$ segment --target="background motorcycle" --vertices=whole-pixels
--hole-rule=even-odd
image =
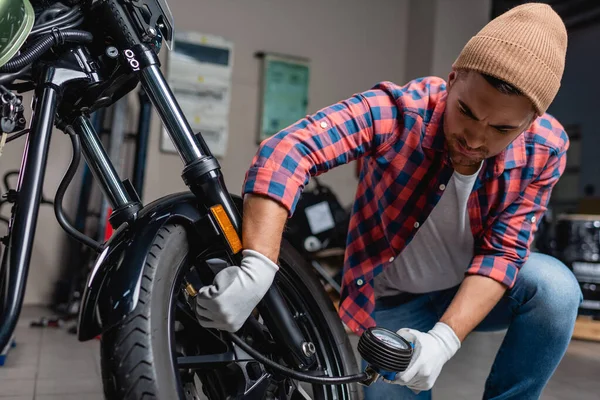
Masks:
[[[331,302],[308,264],[284,240],[280,261],[281,268],[270,291],[236,336],[200,327],[190,306],[199,287],[211,283],[215,273],[226,265],[240,265],[241,199],[228,193],[218,164],[200,134],[193,133],[161,72],[157,55],[163,44],[171,45],[174,21],[164,0],[80,0],[46,1],[13,0],[3,2],[4,28],[0,34],[5,46],[0,58],[0,82],[3,132],[9,133],[8,142],[26,134],[27,141],[17,188],[11,199],[14,205],[2,260],[2,315],[0,321],[0,349],[8,343],[16,325],[24,294],[53,125],[69,135],[73,145],[73,158],[53,201],[58,222],[70,235],[98,251],[99,256],[88,279],[79,316],[78,335],[83,342],[102,334],[102,373],[106,396],[111,399],[172,398],[199,398],[201,391],[211,399],[242,398],[307,398],[307,394],[297,382],[267,365],[273,361],[310,376],[337,376],[356,372],[356,363],[347,336]],[[96,110],[107,107],[142,83],[184,163],[182,176],[190,192],[169,195],[143,207],[130,182],[119,178],[88,117]],[[81,151],[113,209],[110,220],[115,232],[107,243],[98,243],[74,229],[63,212],[62,201],[79,163]],[[315,399],[358,398],[356,385],[323,385],[316,383],[310,388]],[[30,127],[26,129],[21,92],[34,91],[33,115]],[[260,364],[243,350],[249,344],[266,356]]]

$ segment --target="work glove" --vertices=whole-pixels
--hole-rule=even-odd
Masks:
[[[260,253],[253,250],[243,250],[241,266],[230,266],[220,271],[216,276],[212,284],[202,287],[197,293],[195,312],[201,326],[232,332],[238,331],[271,286],[279,267],[268,258]]]
[[[426,333],[411,329],[405,328],[398,330],[397,334],[401,336],[413,344],[414,348],[413,355],[410,363],[406,370],[397,374],[395,380],[386,382],[405,386],[417,393],[421,391],[428,390],[432,388],[442,369],[445,363],[453,357],[460,348],[462,344],[451,327],[444,323],[438,322],[431,330]]]

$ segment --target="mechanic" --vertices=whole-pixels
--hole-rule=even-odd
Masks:
[[[365,399],[431,398],[431,390],[444,364],[455,355],[470,332],[508,329],[486,382],[484,399],[537,399],[567,350],[582,296],[577,282],[568,268],[552,257],[531,252],[530,246],[553,189],[564,170],[569,140],[561,124],[546,111],[559,89],[565,63],[567,35],[563,20],[546,4],[530,3],[515,7],[491,21],[466,44],[456,60],[447,81],[434,77],[419,78],[401,87],[388,81],[310,115],[263,142],[247,173],[244,186],[243,259],[241,268],[217,276],[214,285],[201,289],[197,310],[203,325],[231,331],[238,330],[274,280],[283,228],[309,178],[360,158],[362,166],[348,233],[339,316],[357,335],[375,324],[398,332],[416,345],[410,366],[392,382],[381,381],[365,389]]]

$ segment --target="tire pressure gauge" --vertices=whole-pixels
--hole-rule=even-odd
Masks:
[[[388,380],[394,380],[398,372],[403,372],[408,366],[411,360],[413,353],[413,345],[401,336],[385,328],[373,327],[368,329],[362,334],[358,344],[358,350],[364,360],[367,362],[368,366],[365,371],[369,377],[361,383],[367,386],[377,381],[380,376]]]

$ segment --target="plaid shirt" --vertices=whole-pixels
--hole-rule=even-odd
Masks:
[[[411,240],[439,200],[453,173],[442,124],[447,95],[445,82],[441,78],[430,77],[414,80],[402,87],[389,82],[382,82],[373,88],[310,115],[266,140],[262,143],[246,175],[243,192],[266,195],[282,204],[292,214],[300,194],[309,179],[339,165],[361,158],[362,165],[348,233],[339,314],[348,327],[358,333],[375,324],[372,314],[375,304],[374,277],[385,269]],[[531,127],[516,139],[499,155],[485,160],[468,201],[471,230],[475,239],[474,256],[465,273],[487,276],[510,288],[514,285],[518,271],[528,257],[533,236],[544,213],[553,187],[564,170],[569,142],[563,127],[552,116],[545,114],[535,120]]]

